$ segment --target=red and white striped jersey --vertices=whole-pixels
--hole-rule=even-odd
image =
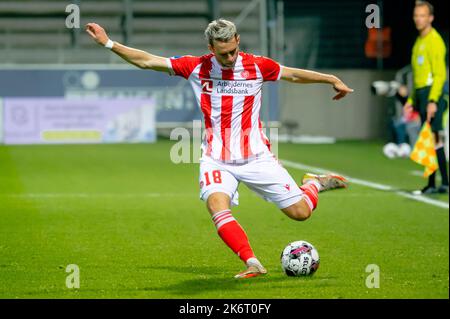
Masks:
[[[223,69],[212,53],[201,57],[187,56],[167,59],[171,73],[188,79],[191,84],[204,117],[206,134],[202,144],[202,154],[223,162],[236,161],[250,158],[254,155],[270,151],[270,142],[263,132],[260,119],[260,114],[263,82],[280,80],[281,72],[281,66],[270,58],[240,52],[234,67],[229,69]]]

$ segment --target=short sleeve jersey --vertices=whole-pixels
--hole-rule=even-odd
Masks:
[[[269,58],[240,52],[233,68],[223,68],[212,54],[199,57],[193,56],[185,56],[167,59],[168,64],[171,70],[171,74],[183,77],[189,81],[194,91],[196,98],[204,117],[206,134],[202,144],[202,154],[225,162],[250,158],[248,157],[270,151],[270,142],[263,132],[260,118],[260,114],[263,82],[279,80],[281,75],[281,65]]]

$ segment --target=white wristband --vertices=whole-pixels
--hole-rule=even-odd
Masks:
[[[108,39],[107,43],[104,45],[106,48],[111,49],[113,48],[114,42],[110,39]]]

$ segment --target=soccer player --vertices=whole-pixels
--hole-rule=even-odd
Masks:
[[[344,177],[332,174],[322,175],[306,174],[299,187],[270,151],[270,143],[263,132],[259,115],[261,106],[261,90],[264,81],[276,81],[280,79],[295,83],[325,83],[331,85],[337,93],[333,99],[338,100],[353,91],[340,80],[336,76],[282,66],[269,58],[246,53],[239,51],[240,37],[233,22],[221,19],[210,22],[205,31],[208,47],[211,53],[203,56],[187,56],[168,58],[159,57],[143,51],[131,48],[110,40],[102,27],[94,23],[86,24],[86,30],[97,43],[110,49],[125,60],[139,68],[165,72],[185,78],[190,82],[204,117],[206,133],[202,146],[199,177],[200,197],[204,201],[221,238],[225,243],[248,267],[235,278],[247,278],[257,276],[267,272],[252,250],[245,232],[231,213],[231,206],[238,204],[238,184],[242,182],[267,201],[275,203],[281,211],[294,220],[307,220],[318,204],[318,192],[336,188],[346,187],[347,182]]]
[[[445,43],[439,33],[431,26],[434,19],[434,8],[428,1],[418,1],[415,6],[413,19],[419,34],[413,47],[411,62],[413,70],[413,76],[414,88],[404,107],[405,113],[410,114],[415,108],[420,114],[422,124],[429,121],[435,138],[435,145],[439,168],[442,179],[442,183],[439,188],[436,188],[436,172],[429,176],[428,184],[422,189],[413,193],[418,194],[448,193],[449,186],[444,145],[443,115],[447,107],[447,103],[443,97],[443,90],[446,79],[446,65],[445,61],[446,51]]]

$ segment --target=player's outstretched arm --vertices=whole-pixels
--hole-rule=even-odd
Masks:
[[[339,78],[335,76],[330,74],[326,74],[313,71],[294,68],[285,67],[283,66],[281,70],[281,79],[294,83],[300,83],[304,84],[309,83],[324,83],[332,85],[333,89],[339,93],[333,97],[333,100],[338,100],[342,98],[349,93],[352,93],[354,90],[346,86]]]
[[[149,69],[157,71],[169,72],[169,68],[166,62],[165,58],[153,55],[147,52],[140,50],[128,47],[117,42],[113,42],[113,46],[111,50],[118,55],[128,62],[140,68],[145,69]],[[95,23],[88,23],[86,26],[86,31],[99,45],[105,46],[109,39],[104,29],[99,25]]]

